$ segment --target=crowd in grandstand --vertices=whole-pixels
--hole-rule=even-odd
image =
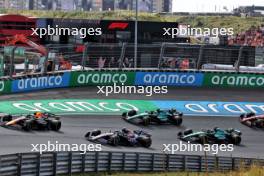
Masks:
[[[264,45],[264,25],[257,27],[253,26],[249,29],[244,32],[238,34],[234,37],[229,40],[229,45],[236,45],[253,46],[259,46],[263,47]]]

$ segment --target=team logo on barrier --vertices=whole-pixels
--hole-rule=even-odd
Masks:
[[[125,83],[127,80],[128,79],[126,74],[118,74],[120,73],[112,74],[106,74],[108,73],[100,74],[94,74],[90,73],[92,74],[82,74],[78,76],[77,82],[80,84],[97,83],[101,84],[104,83]]]
[[[212,86],[231,87],[253,87],[251,88],[258,87],[263,87],[264,85],[264,76],[262,75],[244,74],[224,74],[210,73],[206,73],[205,76],[204,81],[204,85],[207,86]]]
[[[16,92],[34,90],[43,89],[47,88],[66,87],[69,85],[70,74],[69,73],[65,73],[62,75],[56,75],[40,77],[29,78],[16,80],[12,82],[12,92]]]
[[[136,75],[136,85],[162,85],[181,86],[201,86],[203,81],[203,74],[201,73],[190,73],[172,72],[138,72]]]
[[[96,85],[94,86],[103,85],[113,85],[114,83],[118,85],[124,84],[125,85],[134,85],[135,76],[135,72],[119,72],[115,71],[111,72],[106,72],[92,71],[90,72],[76,72],[71,74],[71,77],[70,86],[77,86]]]
[[[230,77],[225,76],[221,77],[217,75],[215,76],[213,76],[211,80],[213,85],[221,85],[225,84],[229,85],[246,86],[263,86],[264,84],[264,77],[259,77],[251,76],[253,77],[243,76],[228,76]]]

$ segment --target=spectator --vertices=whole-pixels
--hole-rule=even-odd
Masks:
[[[111,57],[109,62],[108,65],[109,68],[118,68],[118,63],[115,58],[116,57]]]
[[[53,61],[49,60],[48,59],[47,66],[47,72],[49,72],[53,71]]]
[[[71,62],[65,60],[62,54],[62,52],[59,57],[59,70],[71,70],[72,69],[72,65]]]
[[[229,45],[234,45],[255,46],[259,46],[263,47],[264,45],[264,25],[262,25],[258,27],[252,26],[251,28],[244,32],[237,34],[233,39],[232,37],[229,41]]]
[[[106,59],[103,59],[102,55],[98,60],[98,67],[99,69],[104,68],[105,63]]]

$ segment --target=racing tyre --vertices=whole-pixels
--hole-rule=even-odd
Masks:
[[[241,121],[242,120],[246,117],[246,114],[241,114],[240,117]]]
[[[127,114],[129,117],[133,116],[137,114],[137,111],[136,110],[132,110],[127,113]]]
[[[188,129],[183,132],[184,135],[188,135],[194,132],[193,131],[192,129]]]
[[[116,146],[119,144],[119,137],[117,136],[113,136],[109,138],[108,143],[109,145]]]
[[[125,111],[123,114],[122,112],[122,116],[124,119],[127,115],[127,113]]]
[[[255,126],[258,128],[263,128],[264,126],[264,121],[262,120],[258,120],[255,122]]]
[[[150,137],[145,137],[141,136],[140,138],[139,136],[137,140],[139,144],[143,147],[148,148],[152,145],[152,141]]]
[[[2,121],[4,122],[8,122],[12,120],[12,116],[10,115],[6,115],[2,117]]]
[[[51,121],[50,122],[50,129],[53,131],[59,131],[61,127],[61,121],[53,120]]]
[[[23,123],[22,128],[23,130],[28,131],[32,130],[32,121],[31,120],[27,120]]]
[[[233,134],[231,137],[232,142],[231,140],[232,144],[236,145],[239,145],[241,142],[241,137],[239,135]]]
[[[180,133],[179,131],[178,136],[180,139],[183,135],[183,133],[181,132]]]
[[[201,144],[208,144],[209,142],[207,136],[203,136],[205,135],[201,136],[200,135],[199,142]]]
[[[169,116],[169,121],[170,119],[171,123],[177,126],[180,126],[181,125],[183,120],[182,117],[178,116],[171,116],[170,118]]]
[[[145,127],[146,126],[150,125],[151,121],[150,122],[150,118],[144,118],[142,119],[142,123]]]

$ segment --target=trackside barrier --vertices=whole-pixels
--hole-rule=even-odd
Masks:
[[[225,72],[203,71],[187,70],[183,71],[166,69],[167,70],[149,69],[140,69],[142,70],[132,69],[123,70],[115,69],[109,70],[98,70],[54,72],[46,74],[36,74],[12,77],[4,77],[0,78],[0,94],[5,94],[38,90],[54,88],[61,88],[85,86],[112,85],[115,83],[119,85],[132,85],[153,86],[157,85],[174,86],[205,87],[234,88],[264,88],[264,74],[250,73]]]
[[[142,172],[181,171],[199,172],[210,171],[231,171],[243,167],[247,168],[254,164],[255,165],[264,166],[264,160],[257,159],[243,158],[221,157],[208,156],[205,158],[204,156],[186,155],[176,155],[153,153],[130,153],[120,152],[89,152],[85,154],[81,154],[78,152],[61,152],[57,153],[45,153],[41,155],[38,153],[23,153],[0,156],[0,175],[11,176],[17,175],[20,176],[31,176],[29,175],[39,176],[43,175],[48,176],[48,175],[53,176],[59,174],[86,173],[109,172]]]

